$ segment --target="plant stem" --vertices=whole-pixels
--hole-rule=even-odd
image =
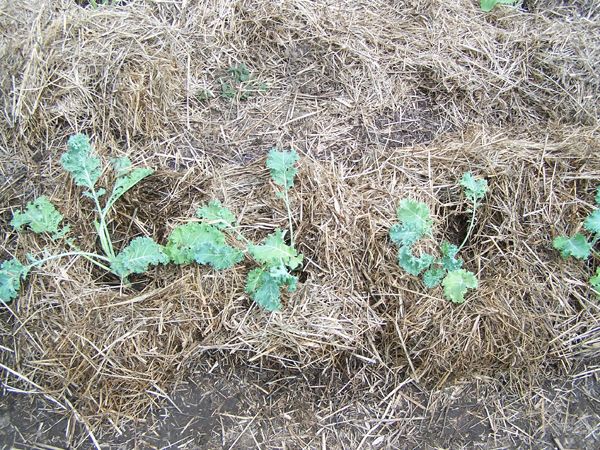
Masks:
[[[289,228],[290,236],[291,247],[294,247],[294,238],[292,221],[292,217],[290,205],[289,200],[288,191],[286,188],[284,191],[285,197],[284,195],[284,200],[286,207],[287,211]]]
[[[94,259],[90,255],[85,252],[84,252],[76,245],[71,241],[67,239],[67,243],[69,246],[71,248],[86,259],[102,269],[107,271],[110,272],[111,270],[110,268],[99,262]],[[105,258],[100,256],[102,255],[95,255],[96,257],[104,259]],[[108,257],[106,260],[108,261]]]
[[[35,267],[52,260],[70,256],[82,256],[88,258],[96,258],[110,263],[110,259],[104,256],[93,253],[77,251],[68,252],[56,255],[53,255],[43,259],[34,262],[29,265],[29,267]],[[93,262],[108,271],[110,271],[110,269],[94,260]]]
[[[477,200],[474,200],[473,205],[472,211],[473,211],[469,227],[466,234],[464,239],[458,248],[459,252],[464,246],[468,240],[469,239],[474,227],[477,205]]]
[[[101,246],[105,254],[110,258],[114,258],[115,256],[113,245],[108,232],[106,221],[105,217],[106,213],[101,207],[98,198],[98,196],[94,188],[92,187],[91,191],[99,216],[100,220],[98,224],[97,231],[101,242]]]

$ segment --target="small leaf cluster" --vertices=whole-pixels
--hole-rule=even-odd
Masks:
[[[269,311],[274,311],[280,309],[280,289],[286,287],[289,292],[294,292],[297,287],[298,278],[290,273],[302,264],[303,258],[293,247],[286,244],[284,240],[284,231],[278,230],[270,235],[260,245],[249,244],[248,251],[255,261],[259,263],[260,267],[252,270],[248,275],[245,291],[263,308]]]
[[[563,259],[567,259],[570,257],[581,260],[585,260],[589,258],[594,251],[594,246],[600,239],[600,187],[598,187],[596,192],[595,199],[596,208],[589,214],[583,222],[583,228],[590,234],[590,239],[582,233],[577,233],[571,236],[559,236],[553,239],[553,248],[559,251]],[[590,278],[589,282],[595,291],[600,291],[600,266],[596,271],[595,275]]]
[[[429,209],[425,203],[408,199],[402,199],[397,209],[397,218],[399,222],[391,227],[389,233],[390,239],[399,246],[398,255],[398,263],[400,267],[413,276],[418,276],[422,274],[422,280],[426,287],[433,288],[442,285],[446,298],[455,303],[463,303],[468,289],[476,289],[478,285],[477,279],[473,273],[463,269],[463,260],[457,257],[460,250],[458,246],[445,241],[440,244],[440,257],[422,251],[419,255],[415,255],[415,245],[426,236],[431,236],[432,228],[432,221]],[[461,180],[465,196],[472,204],[472,211],[474,215],[478,200],[482,199],[487,191],[487,180],[477,179],[470,173],[465,173]],[[468,233],[472,230],[472,225]]]
[[[253,78],[249,70],[245,64],[241,63],[242,64],[232,65],[227,72],[227,76],[220,79],[221,87],[221,97],[232,100],[238,98],[241,100],[246,100],[258,93],[263,93],[268,89],[266,84]]]
[[[165,250],[171,261],[179,265],[188,264],[193,262],[210,266],[218,270],[224,270],[232,267],[243,259],[243,253],[227,243],[227,237],[223,230],[234,225],[235,216],[218,201],[212,201],[197,210],[196,215],[202,222],[192,222],[177,226],[169,236]]]

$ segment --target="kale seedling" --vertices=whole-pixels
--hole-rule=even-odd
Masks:
[[[303,260],[303,255],[298,253],[294,246],[294,237],[290,204],[288,190],[294,186],[294,178],[297,173],[295,165],[299,158],[295,150],[281,152],[273,148],[269,153],[266,164],[269,169],[273,181],[279,187],[275,195],[284,201],[287,210],[290,239],[290,246],[284,242],[284,231],[278,230],[268,236],[261,245],[248,245],[248,253],[262,266],[251,271],[248,276],[246,287],[246,291],[260,306],[269,311],[280,310],[280,288],[286,286],[289,292],[296,291],[298,278],[290,273],[301,265]]]
[[[401,201],[397,210],[397,217],[400,223],[392,226],[389,233],[391,240],[399,246],[398,259],[399,266],[413,276],[417,276],[423,273],[423,283],[430,289],[442,284],[446,298],[455,303],[461,303],[465,301],[464,296],[468,289],[476,289],[478,285],[477,279],[472,272],[462,269],[463,260],[456,256],[469,239],[474,227],[477,206],[487,191],[487,180],[473,178],[472,173],[465,173],[460,182],[466,198],[471,204],[472,215],[467,233],[462,243],[458,246],[444,241],[440,247],[441,256],[437,258],[426,252],[417,257],[413,252],[415,243],[427,235],[431,235],[432,222],[429,209],[425,203],[407,199]]]
[[[264,83],[252,78],[252,76],[246,65],[242,63],[243,64],[233,65],[228,70],[228,77],[221,80],[221,96],[231,100],[239,96],[240,100],[246,100],[254,95],[258,92],[262,93],[267,90],[267,85]]]
[[[17,297],[21,282],[33,268],[51,260],[69,256],[82,256],[101,268],[111,272],[125,280],[130,274],[146,272],[149,266],[168,262],[168,258],[161,246],[148,237],[139,237],[134,239],[117,254],[109,233],[107,217],[117,200],[143,179],[154,172],[148,168],[139,168],[133,169],[128,158],[117,158],[112,160],[112,165],[117,177],[109,196],[105,188],[97,188],[96,184],[101,176],[101,162],[92,149],[88,137],[82,134],[76,134],[69,139],[67,152],[61,157],[61,165],[72,177],[76,185],[85,188],[83,195],[91,199],[95,205],[97,216],[94,224],[103,254],[81,251],[72,238],[64,239],[71,251],[48,256],[38,260],[29,254],[30,264],[24,264],[15,258],[3,262],[0,267],[0,300],[8,303]],[[67,236],[70,230],[69,226],[59,227],[64,218],[44,195],[29,203],[24,211],[16,211],[10,224],[18,231],[25,227],[38,234],[48,234],[54,241]]]
[[[212,201],[198,209],[196,215],[202,222],[194,222],[178,226],[171,232],[166,247],[166,253],[175,264],[187,264],[193,262],[208,265],[217,270],[227,269],[240,262],[246,253],[261,265],[248,273],[245,290],[259,306],[269,311],[281,309],[280,289],[286,286],[291,293],[297,286],[297,277],[289,273],[301,265],[303,258],[294,247],[291,211],[288,191],[293,185],[297,170],[294,164],[299,160],[296,151],[282,152],[272,149],[268,155],[267,164],[274,182],[278,187],[277,196],[284,201],[288,217],[290,241],[291,246],[286,244],[284,231],[278,229],[267,237],[261,244],[256,245],[245,238],[240,231],[235,215],[218,201]],[[225,232],[245,246],[242,251],[228,244]]]
[[[598,187],[596,193],[595,199],[596,207],[583,222],[583,228],[591,234],[591,241],[583,233],[577,233],[571,237],[563,236],[556,237],[553,241],[553,247],[560,252],[561,256],[565,259],[572,257],[582,260],[587,259],[592,253],[597,256],[598,255],[593,248],[600,239],[600,187]],[[595,275],[589,279],[590,286],[600,295],[600,267],[597,267]]]

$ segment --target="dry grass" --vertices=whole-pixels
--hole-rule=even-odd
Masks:
[[[514,385],[534,387],[541,373],[569,373],[579,363],[592,375],[599,352],[600,307],[586,285],[594,262],[563,262],[550,247],[554,235],[571,232],[592,207],[593,192],[600,178],[598,115],[600,43],[590,37],[599,34],[599,7],[592,1],[566,5],[530,0],[527,12],[505,7],[484,15],[468,0],[396,2],[348,0],[327,5],[304,0],[287,1],[129,2],[125,5],[86,10],[67,0],[56,2],[0,2],[0,89],[4,122],[0,126],[1,225],[8,231],[11,210],[44,193],[58,204],[86,248],[93,248],[90,206],[56,164],[69,134],[80,131],[90,134],[102,158],[124,155],[160,171],[126,196],[114,213],[112,225],[117,246],[137,235],[150,235],[162,243],[171,228],[193,216],[195,206],[216,197],[235,211],[247,236],[256,242],[287,221],[285,210],[274,194],[263,164],[265,151],[274,146],[297,148],[303,159],[292,197],[297,245],[306,257],[298,293],[285,297],[283,311],[271,315],[254,306],[242,290],[251,262],[219,274],[201,267],[160,267],[126,288],[81,260],[48,264],[29,279],[20,299],[2,313],[4,384],[11,389],[17,378],[63,405],[91,430],[108,421],[118,428],[129,419],[140,419],[162,404],[190,366],[207,354],[284,371],[343,373],[350,366],[358,371],[351,385],[376,393],[378,412],[372,412],[367,394],[356,407],[386,420],[393,416],[385,400],[401,382],[435,389],[471,377],[495,378],[502,372]],[[399,199],[410,197],[427,202],[436,218],[434,239],[460,242],[468,216],[456,182],[467,169],[487,178],[490,185],[473,235],[462,253],[467,267],[477,273],[481,285],[462,306],[453,305],[400,270],[387,235]],[[231,64],[244,62],[269,90],[246,101],[219,99],[219,80]],[[55,246],[37,237],[5,233],[2,243],[5,256]],[[210,90],[218,97],[208,100],[197,99],[199,90]],[[379,425],[353,442],[377,436]]]

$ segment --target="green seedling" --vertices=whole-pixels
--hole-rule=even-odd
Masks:
[[[485,12],[489,12],[493,10],[494,9],[496,5],[515,5],[520,0],[480,0],[480,4],[481,10]]]
[[[148,237],[139,237],[133,240],[117,254],[108,229],[108,216],[116,202],[128,191],[154,171],[150,168],[133,168],[128,158],[117,158],[112,160],[112,165],[116,178],[110,194],[103,188],[96,186],[102,172],[101,161],[94,151],[87,136],[78,133],[70,138],[67,145],[67,151],[61,158],[61,165],[72,177],[76,185],[84,188],[83,196],[90,198],[95,206],[97,218],[94,224],[103,254],[82,251],[68,234],[70,230],[69,226],[60,227],[64,217],[44,195],[27,204],[25,210],[14,212],[11,224],[16,231],[26,228],[35,233],[46,235],[55,241],[63,238],[70,251],[38,259],[29,254],[30,264],[24,264],[15,258],[3,262],[0,268],[0,301],[7,303],[17,298],[21,282],[33,268],[51,260],[71,256],[81,256],[103,269],[113,273],[125,281],[130,274],[146,272],[151,265],[164,264],[168,262],[168,257],[161,246]]]
[[[286,287],[290,293],[297,289],[298,278],[290,273],[302,264],[303,258],[294,247],[292,219],[288,190],[294,186],[294,178],[297,173],[295,165],[299,158],[295,151],[283,152],[272,149],[267,157],[267,167],[277,188],[276,196],[284,201],[288,217],[290,244],[285,243],[285,232],[278,229],[258,245],[251,242],[239,231],[239,225],[234,214],[218,201],[212,201],[198,209],[196,214],[201,223],[193,222],[178,226],[170,234],[165,250],[171,261],[177,264],[188,264],[193,262],[210,266],[217,270],[228,269],[241,262],[245,255],[249,256],[260,265],[248,274],[245,290],[258,305],[269,312],[281,309],[281,289]],[[228,235],[231,240],[235,240],[242,250],[228,244],[227,239]]]
[[[246,100],[257,94],[266,92],[268,88],[266,84],[253,78],[249,70],[246,65],[242,63],[243,64],[234,65],[229,68],[227,72],[227,77],[220,80],[221,84],[221,97],[231,100],[237,98],[241,100]]]
[[[272,149],[269,153],[266,164],[273,181],[277,187],[276,196],[284,201],[286,207],[288,219],[288,229],[290,237],[290,246],[284,242],[284,232],[277,230],[265,239],[263,243],[259,245],[249,244],[248,249],[251,256],[259,263],[260,267],[251,271],[248,276],[246,287],[246,291],[263,308],[270,311],[280,309],[280,288],[287,287],[289,292],[296,291],[298,278],[290,273],[301,265],[303,260],[303,255],[298,253],[294,246],[294,236],[289,195],[289,191],[294,185],[294,179],[297,173],[296,163],[300,156],[293,150],[288,152]]]
[[[582,233],[577,233],[570,237],[564,236],[559,236],[553,239],[553,248],[559,251],[564,260],[570,257],[581,260],[587,260],[593,253],[596,257],[600,255],[593,249],[600,239],[600,187],[598,187],[596,192],[595,199],[596,207],[583,222],[583,227],[590,235],[589,239]],[[600,295],[600,267],[598,267],[594,275],[589,280],[591,287]]]
[[[445,241],[440,244],[440,257],[423,252],[417,257],[414,253],[414,245],[423,238],[431,235],[432,223],[428,206],[423,202],[407,199],[401,201],[397,210],[397,216],[399,223],[392,226],[389,232],[390,239],[399,246],[398,257],[399,266],[411,275],[416,276],[422,275],[423,282],[427,288],[435,288],[441,284],[446,298],[455,303],[463,303],[468,289],[476,289],[478,285],[477,279],[473,273],[462,268],[464,261],[456,256],[467,242],[472,233],[474,227],[477,207],[487,191],[487,181],[483,179],[477,179],[470,173],[465,173],[460,182],[466,198],[470,203],[472,215],[467,233],[462,243],[458,246]]]

